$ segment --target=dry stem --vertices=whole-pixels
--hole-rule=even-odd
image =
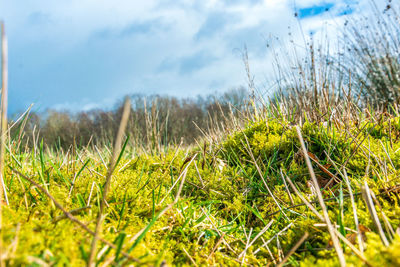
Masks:
[[[2,218],[3,192],[6,200],[6,204],[9,205],[4,180],[4,169],[5,155],[5,151],[7,120],[7,108],[8,74],[8,65],[7,58],[8,60],[7,41],[5,31],[4,23],[1,23],[1,60],[2,73],[1,78],[2,78],[1,101],[1,127],[0,132],[1,136],[0,153],[0,251],[4,250],[3,249],[2,240]],[[0,266],[4,266],[3,259],[0,252]]]
[[[121,149],[122,139],[123,139],[123,135],[125,131],[131,107],[129,98],[126,98],[124,105],[122,116],[118,131],[116,138],[114,147],[112,155],[110,160],[106,178],[106,182],[104,186],[102,197],[100,204],[95,231],[92,242],[90,255],[88,263],[89,267],[95,266],[95,258],[97,245],[97,241],[101,232],[102,228],[102,223],[104,219],[103,212],[104,212],[104,208],[106,204],[106,198],[109,190],[112,174],[115,168],[116,162]]]
[[[336,250],[339,260],[341,266],[346,266],[346,262],[344,256],[343,251],[341,247],[337,236],[335,232],[335,228],[333,227],[331,222],[329,218],[328,212],[322,196],[318,182],[316,177],[310,160],[304,142],[299,126],[295,126],[302,149],[307,166],[309,170],[310,175],[316,189],[317,196],[323,212],[323,216],[326,223],[333,242],[333,244]]]

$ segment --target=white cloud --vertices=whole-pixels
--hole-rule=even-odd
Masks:
[[[23,6],[16,1],[0,0],[0,16],[6,20],[10,43],[10,108],[15,110],[22,109],[28,102],[40,102],[42,107],[61,107],[81,108],[92,103],[110,103],[126,94],[139,92],[181,95],[186,96],[227,89],[246,84],[246,76],[239,51],[246,44],[248,48],[251,66],[258,83],[263,83],[271,71],[271,51],[266,48],[266,39],[270,36],[279,36],[284,41],[292,38],[297,42],[302,43],[302,36],[297,30],[297,22],[294,16],[294,7],[300,8],[334,2],[338,6],[344,6],[347,1],[297,0],[222,1],[218,0],[158,0],[136,1],[128,0],[74,0],[66,1],[34,0],[24,1]],[[306,35],[310,30],[318,30],[325,20],[328,24],[342,23],[333,10],[330,14],[305,19],[301,24]],[[287,36],[288,31],[293,31],[292,37]]]

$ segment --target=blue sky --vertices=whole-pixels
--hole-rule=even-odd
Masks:
[[[288,26],[296,27],[295,12],[300,16],[303,29],[307,32],[316,31],[327,23],[338,25],[342,22],[341,14],[346,10],[357,11],[361,4],[355,1],[269,0],[148,0],[144,1],[134,0],[27,0],[23,1],[0,0],[0,19],[5,20],[9,42],[9,112],[13,113],[24,110],[33,102],[36,110],[43,111],[49,108],[79,110],[94,108],[109,108],[119,99],[128,94],[166,94],[185,97],[223,91],[246,84],[246,75],[241,58],[241,51],[246,44],[248,50],[252,72],[260,85],[266,80],[271,69],[271,52],[266,47],[266,40],[271,36],[287,38]]]

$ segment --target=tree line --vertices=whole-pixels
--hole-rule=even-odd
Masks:
[[[216,93],[206,96],[200,96],[189,98],[181,98],[170,96],[150,95],[152,96],[134,95],[130,96],[131,100],[131,109],[127,132],[129,136],[129,140],[135,147],[152,148],[163,145],[180,143],[191,144],[202,135],[202,131],[212,124],[223,120],[228,114],[241,112],[248,100],[248,92],[241,87],[221,94]],[[91,145],[101,146],[112,144],[118,128],[122,111],[123,101],[121,100],[111,110],[97,109],[76,112],[55,110],[50,109],[43,113],[31,112],[19,121],[17,125],[10,130],[11,140],[18,140],[20,146],[30,148],[41,143],[46,146],[61,149],[67,149],[72,146],[79,147]]]

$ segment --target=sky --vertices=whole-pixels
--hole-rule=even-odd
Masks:
[[[227,91],[247,84],[246,72],[242,60],[243,50],[247,48],[251,72],[257,84],[261,86],[268,78],[272,70],[272,51],[265,46],[269,39],[277,37],[284,41],[292,37],[301,42],[298,19],[305,35],[319,31],[328,25],[340,26],[346,16],[361,12],[368,0],[352,1],[348,0],[204,0],[67,0],[0,0],[0,19],[5,22],[9,45],[9,113],[23,112],[33,103],[36,111],[51,109],[79,111],[97,108],[110,108],[125,95],[136,94],[150,95],[155,94],[189,97]],[[288,32],[295,32],[294,36],[289,37]]]

